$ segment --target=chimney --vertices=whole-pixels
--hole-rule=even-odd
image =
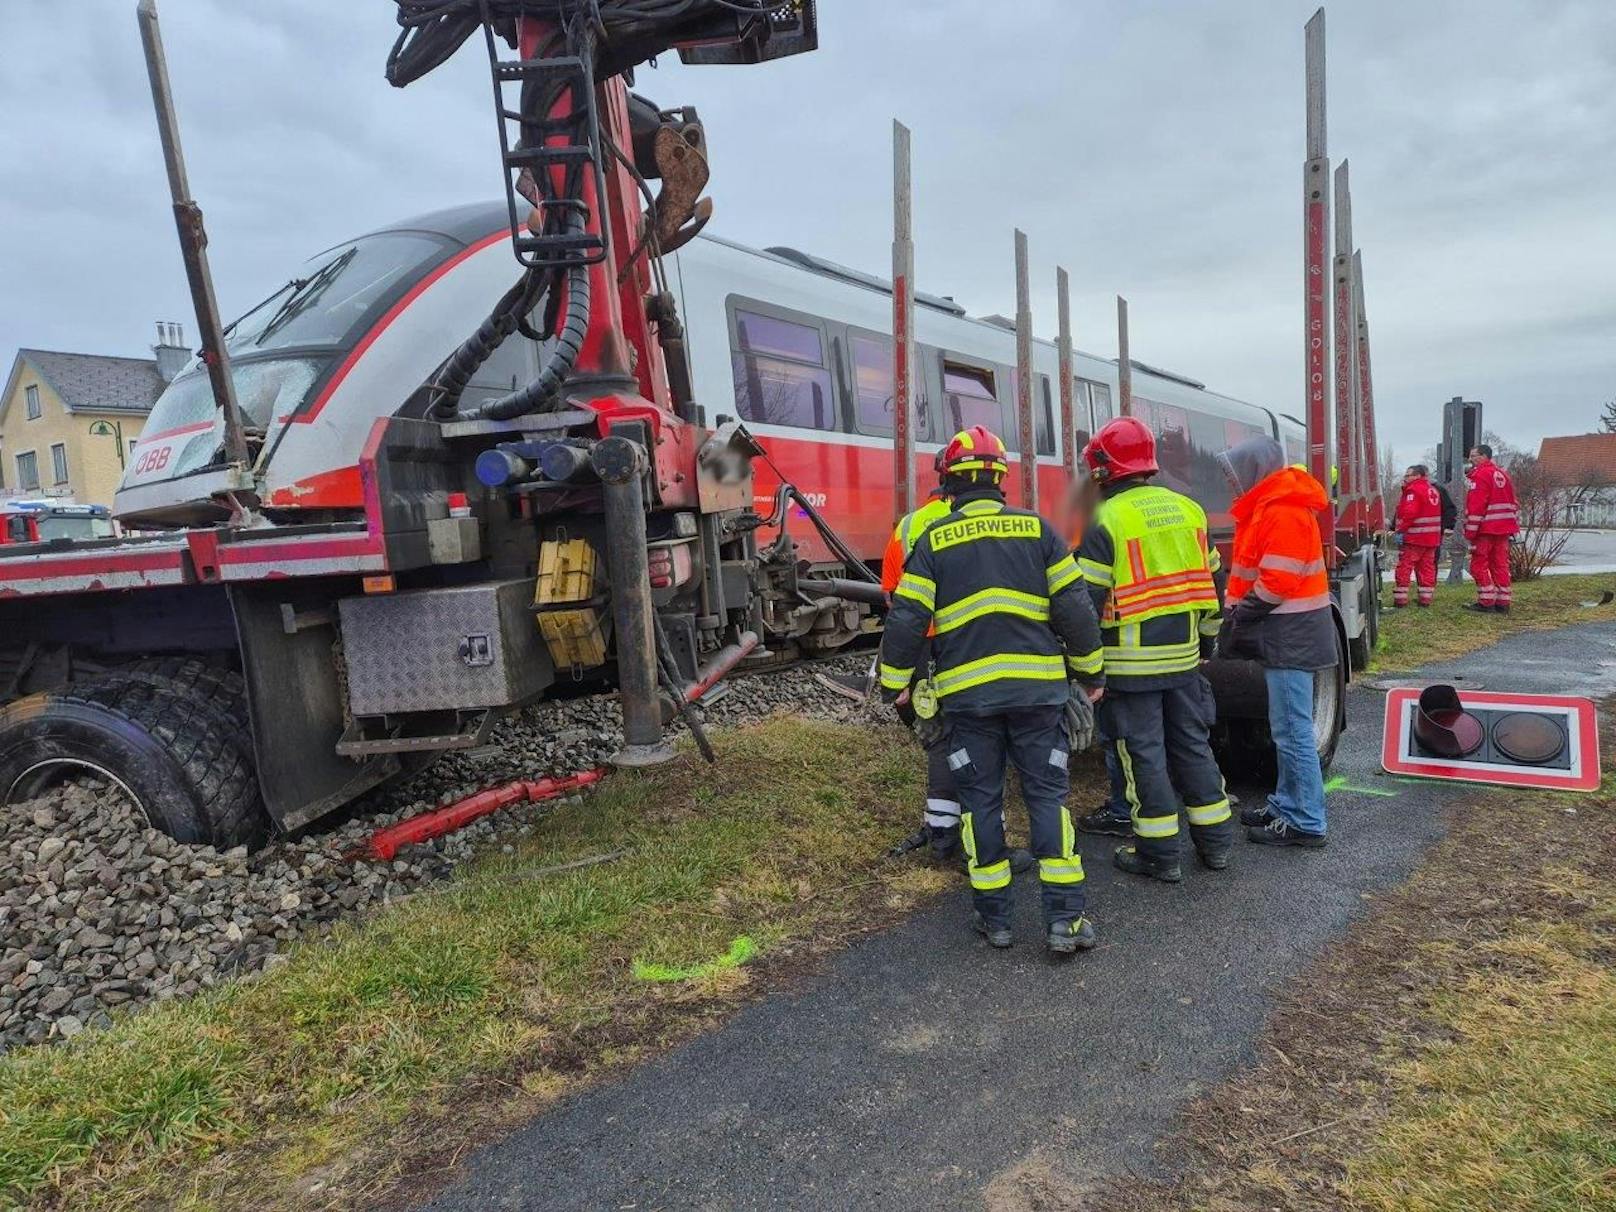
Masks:
[[[156,359],[158,373],[165,384],[170,383],[188,365],[193,355],[191,350],[185,346],[183,325],[171,322],[157,322],[158,342],[153,348]]]

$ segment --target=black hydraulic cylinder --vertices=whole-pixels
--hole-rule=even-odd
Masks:
[[[619,766],[645,766],[669,759],[673,751],[663,744],[661,707],[658,698],[658,666],[648,561],[643,477],[647,467],[647,455],[639,443],[614,435],[595,444],[590,460],[603,485],[606,554],[616,642],[619,691],[624,723],[625,748],[611,760]]]
[[[881,606],[886,604],[886,595],[879,585],[871,582],[828,577],[817,577],[799,582],[804,591],[821,594],[859,603]]]

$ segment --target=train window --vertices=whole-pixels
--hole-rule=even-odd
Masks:
[[[537,373],[534,342],[516,330],[505,338],[484,363],[475,371],[462,396],[462,403],[467,406],[479,404],[508,394],[533,381]]]
[[[892,436],[894,394],[893,373],[894,365],[892,343],[889,339],[864,336],[854,333],[849,337],[856,391],[856,424],[860,432],[880,436]],[[915,411],[915,439],[922,441],[932,440],[930,421],[918,380],[911,385]]]
[[[975,425],[983,425],[996,433],[1004,433],[1003,412],[995,393],[994,373],[990,370],[944,362],[943,383],[948,422],[951,432],[958,432]]]
[[[1112,401],[1112,394],[1109,385],[1091,381],[1085,381],[1088,385],[1092,403],[1093,423],[1096,431],[1115,417]]]
[[[1047,375],[1035,374],[1033,400],[1034,441],[1036,453],[1042,457],[1055,454],[1053,413],[1050,381]],[[1011,423],[1006,438],[1008,449],[1015,452],[1020,450],[1019,417],[1016,412],[1019,387],[1019,372],[1012,368],[1010,376]]]
[[[1093,406],[1090,389],[1093,385],[1089,381],[1073,376],[1073,414],[1074,433],[1072,437],[1074,454],[1080,456],[1082,450],[1090,440],[1094,431]]]
[[[735,313],[737,347],[733,354],[733,372],[737,409],[742,419],[763,423],[823,430],[839,429],[830,375],[824,364],[824,345],[819,328],[739,309]]]

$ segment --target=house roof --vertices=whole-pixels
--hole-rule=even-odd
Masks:
[[[69,412],[108,412],[141,415],[149,413],[165,385],[158,373],[156,360],[21,348],[16,361],[30,364],[62,400]],[[12,379],[18,369],[14,365]]]
[[[1539,464],[1548,478],[1556,485],[1566,487],[1597,484],[1616,485],[1616,433],[1593,433],[1589,434],[1543,438],[1539,454]]]

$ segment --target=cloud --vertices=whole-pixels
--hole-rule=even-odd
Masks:
[[[1114,352],[1114,294],[1131,298],[1135,355],[1285,412],[1301,405],[1300,175],[1303,155],[1301,32],[1311,1],[1205,5],[1182,0],[822,1],[820,52],[760,68],[685,68],[668,56],[635,86],[664,104],[695,103],[709,127],[719,232],[755,244],[787,243],[878,272],[890,259],[890,118],[899,116],[914,129],[919,280],[980,314],[1013,309],[1012,228],[1030,233],[1036,323],[1052,330],[1054,264],[1071,269],[1079,346],[1105,356]],[[1360,0],[1330,9],[1330,151],[1352,159],[1356,236],[1364,250],[1382,435],[1403,451],[1430,446],[1449,395],[1485,400],[1488,425],[1520,445],[1593,426],[1599,403],[1616,395],[1616,226],[1608,222],[1616,181],[1616,6],[1597,0],[1518,5],[1505,0]],[[381,72],[394,33],[391,4],[162,0],[164,25],[194,189],[208,216],[217,289],[227,312],[248,307],[313,251],[410,213],[494,194],[500,183],[486,72],[478,45],[408,90],[390,89]],[[157,318],[189,318],[131,4],[5,0],[6,75],[0,81],[0,280],[0,344],[138,353]]]

